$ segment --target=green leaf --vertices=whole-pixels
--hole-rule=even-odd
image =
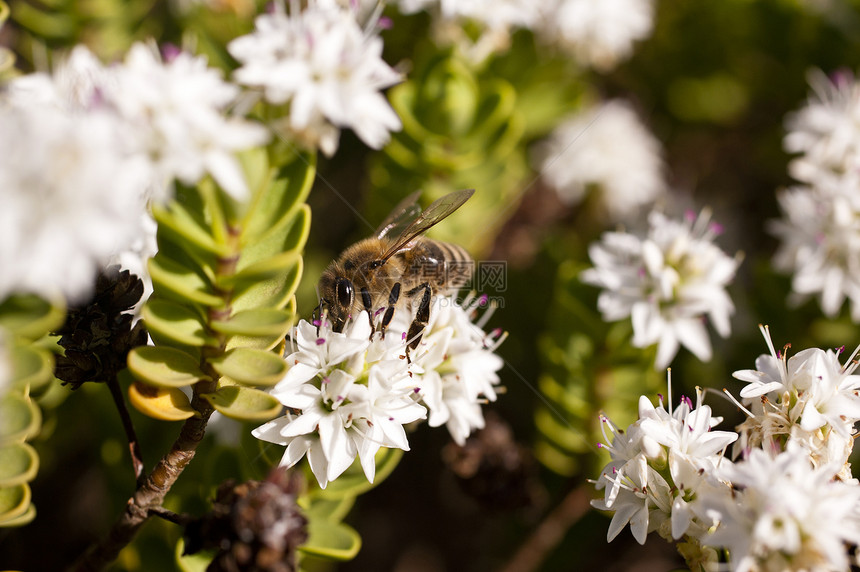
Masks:
[[[36,515],[36,509],[31,503],[23,513],[15,517],[6,519],[4,515],[0,515],[0,527],[14,527],[23,526],[33,521]]]
[[[0,487],[8,487],[31,481],[34,479],[38,471],[39,463],[39,458],[34,448],[25,443],[19,443],[0,448]]]
[[[378,485],[388,477],[400,461],[403,454],[402,449],[392,448],[381,448],[377,453],[375,458],[377,467],[374,482],[370,483],[367,479],[357,459],[345,473],[333,481],[324,489],[319,489],[313,492],[313,496],[326,499],[333,499],[348,496],[354,497],[364,493]]]
[[[257,308],[283,308],[289,301],[297,288],[302,272],[303,265],[300,258],[295,265],[287,272],[273,278],[258,282],[240,293],[233,299],[232,305],[235,312]]]
[[[306,199],[312,185],[315,175],[315,154],[299,154],[279,171],[275,180],[269,184],[268,188],[264,189],[256,196],[251,208],[243,222],[241,240],[243,244],[257,242],[257,238],[282,224],[284,220],[291,218],[293,210]]]
[[[187,267],[165,256],[160,251],[155,257],[149,260],[148,267],[155,290],[160,293],[170,293],[181,301],[187,301],[211,307],[224,307],[224,301],[222,297],[213,293],[211,284],[193,269]]]
[[[205,253],[213,254],[222,257],[230,256],[231,252],[227,245],[217,242],[207,229],[198,224],[197,220],[178,201],[173,201],[166,208],[158,205],[153,205],[152,210],[153,216],[159,225],[159,230],[171,232],[186,248],[191,247],[199,249]]]
[[[279,222],[277,226],[272,227],[263,235],[254,242],[246,245],[243,249],[237,265],[240,273],[274,256],[290,252],[298,252],[304,247],[310,228],[311,215],[309,206],[303,203],[295,214]]]
[[[338,522],[337,523],[321,519],[311,519],[308,524],[309,537],[307,542],[298,549],[304,553],[329,559],[343,561],[350,560],[357,555],[361,547],[361,538],[355,530],[346,524]]]
[[[7,522],[18,518],[26,513],[31,501],[31,490],[27,484],[23,483],[15,486],[0,488],[0,526]]]
[[[47,351],[37,349],[31,346],[14,346],[11,351],[12,373],[12,379],[15,386],[20,388],[29,387],[33,392],[53,380],[53,358]]]
[[[285,360],[279,356],[268,351],[248,348],[236,348],[208,361],[218,373],[236,382],[247,385],[264,386],[272,386],[279,382],[286,374],[287,368]]]
[[[150,298],[141,311],[148,331],[162,337],[188,346],[199,347],[207,345],[214,345],[215,341],[213,337],[206,332],[200,313],[193,307],[169,300],[154,298]]]
[[[182,572],[205,572],[215,557],[216,551],[212,550],[204,550],[191,554],[184,554],[185,548],[184,538],[180,538],[176,545],[175,553],[177,565]]]
[[[55,330],[61,326],[65,319],[65,310],[63,306],[54,305],[34,295],[13,295],[0,302],[0,326],[28,339],[37,339],[49,332]]]
[[[355,502],[356,498],[352,496],[347,496],[339,498],[331,499],[318,497],[314,498],[308,507],[303,507],[305,513],[309,520],[320,519],[327,520],[331,522],[340,522],[349,513]],[[308,498],[306,497],[300,497],[300,500]]]
[[[0,401],[0,446],[18,442],[22,442],[38,433],[41,425],[41,411],[29,396],[14,391],[6,394]]]
[[[270,337],[283,338],[290,330],[293,314],[285,310],[269,308],[260,308],[237,312],[226,320],[216,320],[211,323],[211,327],[216,332],[231,336],[238,335],[252,337]]]
[[[233,290],[234,296],[253,286],[260,281],[276,277],[292,270],[301,257],[299,253],[290,251],[280,253],[255,263],[241,270],[235,274],[227,276],[219,280],[219,286],[225,289],[229,288]]]
[[[193,357],[178,349],[161,346],[140,346],[132,350],[128,356],[128,367],[137,379],[153,386],[167,388],[188,386],[208,377],[201,370],[198,363]]]
[[[260,421],[272,419],[280,413],[282,406],[278,400],[269,394],[256,389],[237,386],[225,386],[213,393],[201,394],[214,408],[223,414],[234,419],[250,421]]]
[[[128,394],[130,403],[143,414],[156,419],[168,421],[174,421],[187,419],[198,413],[191,407],[189,398],[178,388],[154,387],[139,383],[134,383],[129,386]]]

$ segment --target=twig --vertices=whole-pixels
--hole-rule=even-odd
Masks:
[[[159,506],[150,508],[148,512],[150,516],[154,516],[181,526],[187,525],[194,518],[186,514],[179,514]]]
[[[116,375],[112,375],[107,382],[111,395],[119,413],[122,424],[127,437],[136,484],[136,488],[140,488],[144,483],[146,477],[142,454],[139,441],[136,435],[122,391],[117,380]]]
[[[589,497],[584,487],[580,487],[572,490],[554,510],[550,512],[528,539],[521,546],[502,572],[529,572],[537,570],[540,565],[563,538],[566,532],[589,510]]]
[[[121,550],[132,541],[137,532],[150,516],[160,508],[165,497],[184,469],[193,458],[197,448],[203,438],[208,420],[213,411],[211,405],[198,395],[205,389],[196,387],[191,406],[200,412],[200,416],[191,417],[184,422],[179,435],[170,450],[159,462],[129,500],[124,511],[103,539],[92,547],[73,564],[70,570],[74,572],[95,572],[103,569],[117,558]]]

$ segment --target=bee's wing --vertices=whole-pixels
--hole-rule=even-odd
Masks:
[[[384,261],[388,259],[416,237],[424,233],[463,205],[474,193],[474,189],[468,189],[453,192],[446,195],[433,202],[427,209],[422,212],[395,238],[393,243],[380,258]]]
[[[378,238],[383,238],[387,236],[397,236],[403,232],[418,216],[421,212],[421,208],[417,201],[421,193],[420,189],[405,197],[391,212],[375,231],[374,235]]]

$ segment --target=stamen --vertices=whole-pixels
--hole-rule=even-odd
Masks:
[[[755,418],[756,416],[749,410],[744,406],[729,392],[727,388],[723,388],[723,394],[742,411],[750,418]]]

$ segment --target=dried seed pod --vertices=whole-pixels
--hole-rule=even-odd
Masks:
[[[202,550],[218,550],[207,572],[293,572],[297,571],[296,556],[298,546],[307,540],[307,520],[296,503],[301,485],[301,474],[275,468],[265,481],[248,481],[238,484],[231,480],[223,483],[218,489],[211,513],[188,524],[185,533],[185,554],[192,554]]]
[[[120,271],[119,266],[115,265],[105,269],[98,277],[94,296],[86,304],[69,307],[66,322],[56,333],[60,335],[59,345],[65,349],[65,355],[56,357],[55,376],[76,390],[84,381],[105,382],[114,378],[118,372],[125,368],[127,354],[132,348],[146,343],[147,337],[142,322],[133,323],[133,316],[127,312],[140,300],[143,293],[143,283],[138,277],[127,270]]]

